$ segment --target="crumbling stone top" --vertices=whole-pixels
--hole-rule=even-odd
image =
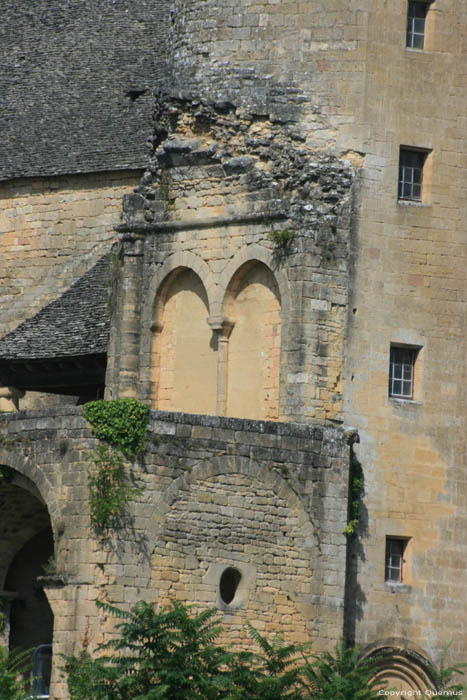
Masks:
[[[109,334],[110,317],[108,305],[110,281],[110,254],[101,258],[98,263],[74,284],[61,296],[0,340],[0,360],[26,360],[89,355],[106,353]]]
[[[147,141],[152,134],[151,111],[151,93],[161,75],[165,50],[166,20],[168,0],[76,0],[3,0],[0,28],[0,109],[0,180],[18,177],[143,167],[147,158]]]

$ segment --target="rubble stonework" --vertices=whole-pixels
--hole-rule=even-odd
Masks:
[[[427,687],[427,661],[439,662],[449,642],[448,664],[467,659],[465,587],[461,576],[467,557],[465,538],[465,254],[465,27],[458,21],[467,1],[428,3],[423,51],[406,45],[408,0],[381,3],[308,0],[170,0],[131,5],[131,37],[151,11],[164,13],[157,27],[153,79],[144,58],[144,88],[125,85],[125,115],[135,116],[134,129],[118,138],[119,119],[96,107],[97,125],[110,124],[99,150],[96,132],[70,156],[70,184],[62,178],[69,133],[61,140],[54,165],[51,151],[42,159],[48,179],[34,180],[39,146],[22,180],[3,184],[7,204],[0,216],[0,243],[4,249],[5,333],[27,317],[43,319],[54,306],[43,307],[71,286],[56,308],[67,308],[77,278],[85,274],[116,238],[112,265],[113,291],[106,312],[111,316],[105,388],[106,398],[135,397],[153,408],[151,448],[144,464],[135,465],[136,482],[145,488],[130,510],[127,528],[104,542],[90,535],[83,458],[96,445],[76,409],[60,409],[59,402],[84,401],[84,393],[46,396],[58,406],[55,412],[4,417],[15,440],[25,430],[30,443],[0,442],[4,462],[17,470],[5,493],[18,505],[15,524],[25,540],[32,532],[20,524],[29,519],[42,529],[50,512],[59,561],[69,579],[50,574],[46,587],[55,615],[55,645],[69,650],[110,632],[110,621],[95,622],[94,598],[129,605],[140,596],[159,602],[175,597],[215,605],[227,618],[229,633],[237,642],[247,613],[265,631],[283,628],[298,641],[310,634],[317,648],[329,648],[342,633],[372,653],[391,648],[393,655],[381,672],[392,689],[420,693]],[[354,450],[365,479],[355,537],[343,546],[349,464],[341,425],[355,425],[360,441]],[[422,198],[412,201],[398,195],[400,147],[423,154]],[[391,350],[395,345],[414,357],[412,396],[391,396],[388,391]],[[227,609],[217,593],[223,567],[241,562],[242,580],[238,603]],[[386,539],[405,543],[399,581],[386,581]],[[2,407],[32,406],[31,392],[10,385],[0,388]],[[107,3],[103,16],[115,9],[107,30],[114,31],[124,0]],[[65,359],[55,356],[49,384],[64,376]],[[153,90],[153,128],[139,122]],[[4,564],[19,555],[9,539],[4,551]],[[62,100],[56,115],[81,115]],[[133,171],[114,173],[126,165],[146,168],[141,178]],[[115,75],[127,75],[125,62],[121,51]],[[140,159],[142,144],[151,132],[147,158]],[[9,168],[14,140],[5,139]],[[66,691],[57,684],[51,693],[62,700]],[[44,121],[42,151],[51,138]],[[35,369],[26,361],[22,370],[27,377]],[[126,161],[125,145],[137,144]],[[81,103],[87,107],[95,82]],[[313,451],[321,430],[324,443]]]
[[[49,524],[53,528],[55,547],[53,571],[45,571],[42,582],[54,615],[54,660],[53,697],[65,698],[59,653],[73,653],[86,643],[93,649],[112,628],[112,621],[104,619],[94,606],[98,598],[127,608],[140,599],[162,603],[172,599],[222,609],[237,642],[245,638],[243,629],[248,620],[267,633],[283,632],[288,639],[305,640],[312,636],[315,650],[330,647],[343,626],[345,541],[343,533],[347,517],[347,477],[350,447],[341,428],[265,422],[152,411],[144,457],[127,466],[133,483],[140,490],[129,504],[121,529],[94,534],[90,522],[87,480],[89,457],[97,442],[79,408],[67,407],[60,410],[11,414],[0,420],[0,462],[15,471],[8,487],[14,494],[15,512],[4,526],[2,569],[3,579],[13,552],[6,552],[5,545],[25,541]],[[233,606],[220,603],[219,581],[224,569],[234,565],[244,577]]]

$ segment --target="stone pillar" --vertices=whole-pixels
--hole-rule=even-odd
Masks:
[[[227,403],[228,371],[228,348],[229,340],[234,324],[233,320],[220,316],[212,316],[207,319],[209,325],[217,337],[218,353],[217,376],[216,415],[226,415]]]
[[[113,296],[114,305],[111,336],[109,344],[108,365],[106,380],[106,399],[125,397],[139,398],[140,321],[143,266],[143,237],[127,233],[123,238],[119,255],[120,267],[116,289]]]

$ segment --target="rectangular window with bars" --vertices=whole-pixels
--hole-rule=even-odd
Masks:
[[[403,583],[404,567],[404,555],[408,539],[390,537],[386,537],[386,544],[385,567],[385,581],[395,583]]]
[[[423,169],[427,153],[426,151],[418,150],[412,150],[400,147],[399,170],[399,181],[398,196],[399,200],[421,201],[422,197],[422,191]]]
[[[406,44],[407,48],[423,50],[425,45],[426,18],[429,5],[429,3],[418,0],[409,0],[408,5]]]
[[[390,397],[409,399],[413,399],[414,395],[414,372],[417,350],[412,348],[407,348],[391,346],[390,351],[389,393]]]

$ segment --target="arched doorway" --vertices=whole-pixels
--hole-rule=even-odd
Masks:
[[[53,614],[40,581],[54,552],[54,543],[48,510],[34,484],[18,473],[6,467],[0,467],[0,602],[2,610],[2,631],[0,635],[0,642],[12,649],[41,649],[34,655],[36,666],[42,669],[43,681],[36,685],[40,690],[40,695],[47,698],[50,679],[51,647],[53,635]]]

